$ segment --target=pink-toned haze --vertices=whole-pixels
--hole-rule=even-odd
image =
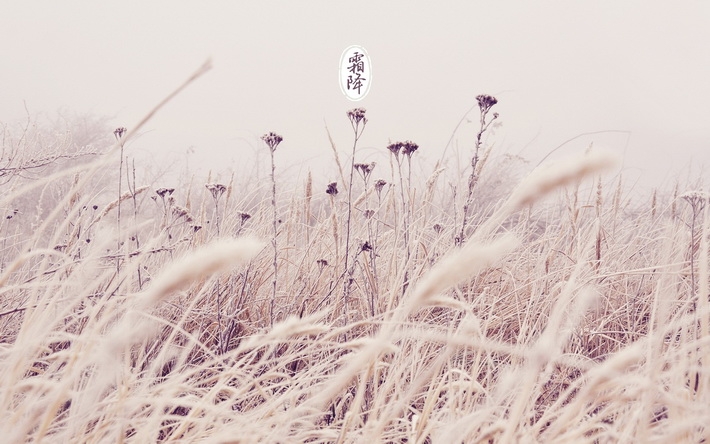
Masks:
[[[629,184],[670,186],[676,177],[702,177],[702,165],[710,159],[710,36],[708,3],[684,0],[679,2],[537,2],[533,3],[455,2],[413,4],[367,1],[345,4],[329,2],[44,2],[4,2],[1,17],[0,121],[6,124],[23,120],[26,108],[33,114],[63,111],[109,116],[113,126],[130,126],[210,56],[215,68],[162,110],[130,146],[130,154],[179,169],[186,158],[194,171],[261,170],[267,157],[258,136],[272,130],[285,137],[278,154],[283,174],[302,178],[308,169],[332,168],[332,154],[325,129],[326,123],[345,157],[353,138],[345,112],[356,105],[367,108],[369,121],[359,146],[360,161],[385,159],[387,141],[409,139],[418,143],[422,173],[428,174],[438,158],[447,158],[449,171],[460,168],[452,158],[469,156],[476,130],[477,110],[467,115],[447,149],[453,130],[481,93],[497,96],[501,125],[491,137],[497,154],[519,155],[530,161],[530,168],[568,139],[575,138],[552,156],[585,149],[592,142],[616,152],[625,158],[621,170]],[[349,102],[339,90],[337,69],[341,52],[353,43],[367,48],[373,64],[372,88],[363,102]]]

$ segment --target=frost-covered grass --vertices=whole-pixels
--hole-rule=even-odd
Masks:
[[[121,219],[114,217],[119,201],[93,209],[95,195],[88,179],[117,158],[99,159],[64,175],[71,178],[69,192],[32,228],[31,206],[0,223],[2,238],[0,285],[0,428],[3,442],[698,442],[707,436],[710,372],[704,370],[710,358],[708,290],[708,223],[704,201],[691,207],[682,198],[654,194],[652,205],[630,207],[603,171],[615,163],[612,155],[595,151],[534,173],[501,202],[484,200],[485,175],[476,178],[464,244],[456,245],[465,193],[446,197],[450,187],[438,182],[438,167],[421,183],[406,177],[393,185],[364,180],[354,180],[352,193],[314,190],[311,177],[297,187],[279,189],[278,198],[207,179],[208,187],[142,189],[128,182]],[[2,209],[62,178],[49,177],[20,183],[0,199]],[[278,243],[272,242],[276,207]],[[345,248],[345,227],[350,228],[350,248]],[[278,269],[275,293],[271,280]]]

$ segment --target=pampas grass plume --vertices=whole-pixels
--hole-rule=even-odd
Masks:
[[[573,157],[553,164],[533,172],[519,185],[509,201],[514,208],[519,209],[537,200],[559,186],[563,186],[591,175],[613,167],[619,163],[619,157],[613,153],[603,150],[588,153],[582,156]]]
[[[246,263],[260,252],[266,246],[265,242],[249,237],[228,239],[220,239],[202,247],[169,265],[153,283],[140,300],[139,306],[144,309],[156,303],[171,293],[187,285],[200,277],[222,271],[236,265]]]
[[[446,289],[478,273],[496,262],[509,253],[519,245],[520,241],[514,235],[505,235],[488,244],[481,244],[469,241],[464,247],[452,253],[440,260],[424,278],[419,283],[411,301],[411,311],[420,306],[439,300],[433,298]]]

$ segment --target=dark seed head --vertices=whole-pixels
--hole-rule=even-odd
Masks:
[[[273,132],[266,133],[261,138],[267,145],[272,152],[274,152],[279,144],[283,139],[283,137]]]
[[[337,183],[338,182],[333,182],[329,184],[328,185],[326,191],[327,194],[334,196],[338,194]]]
[[[488,95],[478,95],[476,98],[478,102],[481,113],[487,113],[491,107],[498,103],[497,99],[495,97]]]
[[[120,140],[127,131],[128,130],[124,127],[119,127],[114,130],[114,135],[117,140]]]
[[[364,121],[364,123],[367,123],[367,120],[365,116],[366,110],[363,108],[354,108],[354,109],[347,111],[347,115],[354,126],[360,123],[358,122]]]

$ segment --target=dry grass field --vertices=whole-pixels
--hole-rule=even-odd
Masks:
[[[117,128],[114,147],[90,161],[26,178],[3,153],[0,237],[0,441],[10,443],[174,443],[511,442],[706,442],[710,420],[710,332],[707,195],[683,187],[655,192],[644,201],[629,202],[614,168],[618,158],[598,149],[533,171],[500,200],[487,198],[486,182],[497,174],[485,132],[495,118],[495,98],[479,95],[480,131],[471,162],[453,187],[441,180],[439,165],[426,166],[428,177],[412,177],[412,165],[418,162],[416,144],[407,140],[389,145],[390,165],[358,163],[357,143],[368,122],[364,109],[348,111],[354,139],[334,142],[339,180],[325,188],[313,186],[312,176],[290,188],[278,183],[280,135],[265,134],[262,149],[270,153],[276,173],[268,185],[245,190],[235,182],[198,178],[183,187],[148,188],[136,182],[124,145],[133,133]],[[97,189],[94,181],[108,170],[119,170],[108,188]],[[36,138],[6,140],[29,152]],[[57,195],[51,208],[42,206],[52,192]],[[98,206],[99,194],[113,196]]]

